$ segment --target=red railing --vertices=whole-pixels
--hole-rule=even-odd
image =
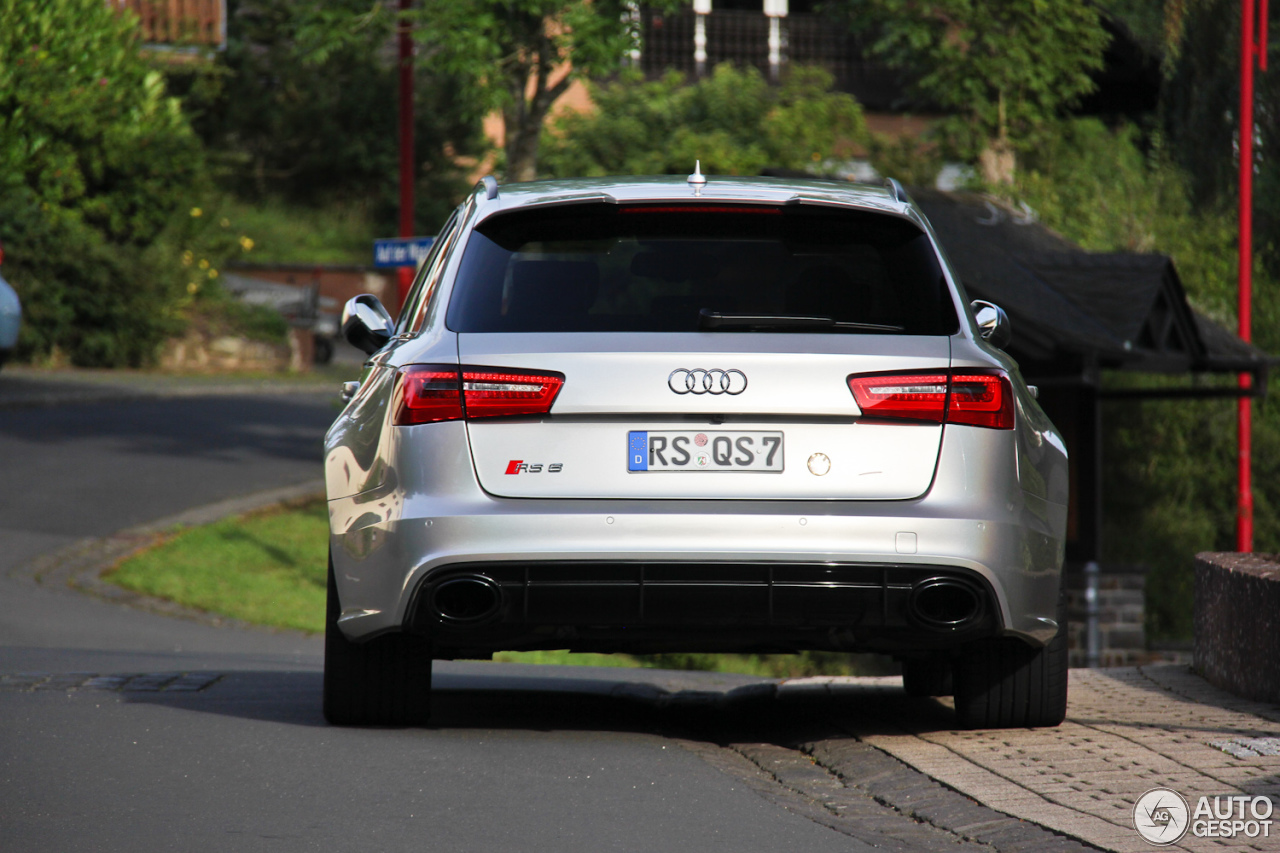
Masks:
[[[225,0],[107,0],[108,4],[119,9],[127,9],[139,19],[144,41],[149,43],[171,45],[220,45],[224,42]]]

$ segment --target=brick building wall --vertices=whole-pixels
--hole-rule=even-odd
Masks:
[[[1145,588],[1145,571],[1140,567],[1104,567],[1099,576],[1098,602],[1099,606],[1100,666],[1130,666],[1148,662],[1154,657],[1147,649],[1144,624],[1145,614],[1144,592]],[[1081,566],[1070,566],[1065,572],[1068,618],[1069,667],[1087,667],[1087,635],[1086,576]]]

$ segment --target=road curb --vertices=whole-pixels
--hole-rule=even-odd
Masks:
[[[324,496],[324,480],[314,479],[299,484],[262,491],[209,504],[119,531],[106,537],[87,538],[39,557],[11,571],[11,578],[55,590],[69,590],[107,601],[166,616],[180,618],[215,627],[234,627],[279,634],[300,632],[269,628],[183,606],[171,601],[134,592],[104,581],[102,575],[125,559],[160,542],[166,534],[178,529],[205,525],[227,518],[272,507],[303,503]]]

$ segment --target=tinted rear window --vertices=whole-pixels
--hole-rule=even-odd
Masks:
[[[609,204],[588,204],[510,213],[485,220],[469,238],[447,315],[447,327],[458,332],[562,332],[599,331],[686,332],[699,330],[699,313],[704,310],[733,315],[828,317],[837,322],[872,325],[916,335],[953,334],[958,324],[938,260],[926,235],[908,221],[888,215],[793,206],[784,208],[707,205],[625,207]],[[826,331],[852,331],[835,325]]]

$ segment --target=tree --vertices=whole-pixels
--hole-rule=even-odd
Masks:
[[[517,182],[536,178],[542,127],[554,104],[575,79],[614,72],[639,41],[639,22],[627,0],[421,0],[416,36],[425,48],[425,61],[433,67],[474,81],[476,95],[485,106],[501,110],[505,125],[506,174]],[[658,5],[675,5],[670,0]]]
[[[1172,33],[1166,60],[1166,79],[1161,92],[1161,116],[1163,129],[1180,164],[1192,178],[1195,202],[1200,205],[1234,205],[1238,196],[1238,145],[1240,94],[1240,3],[1236,0],[1195,0],[1167,11],[1166,29]],[[1255,76],[1255,177],[1254,181],[1255,247],[1275,278],[1280,278],[1280,123],[1280,73],[1280,2],[1270,5],[1270,69]]]
[[[738,70],[727,64],[717,67],[712,76],[689,86],[678,72],[671,72],[658,81],[645,82],[639,72],[629,72],[613,83],[591,87],[595,110],[590,113],[567,113],[555,119],[544,139],[548,171],[555,176],[625,174],[688,174],[699,159],[705,173],[757,175],[764,168],[802,169],[867,139],[862,109],[850,95],[831,91],[832,77],[822,69],[794,67],[782,87],[770,87],[756,68]]]
[[[872,35],[872,50],[895,66],[917,74],[914,85],[920,94],[956,115],[942,128],[960,154],[979,157],[987,180],[1006,183],[1012,180],[1017,149],[1034,147],[1039,129],[1094,88],[1090,73],[1101,68],[1108,39],[1095,6],[1074,0],[876,0],[838,0],[827,8],[848,16],[851,25]]]
[[[218,59],[211,92],[192,84],[192,100],[202,112],[196,126],[219,164],[226,184],[243,198],[278,196],[292,202],[311,204],[358,199],[394,211],[397,163],[397,77],[394,61],[384,49],[392,34],[393,18],[380,4],[371,8],[367,0],[232,0],[227,50]],[[466,98],[465,87],[419,67],[415,89],[415,153],[422,189],[418,213],[428,229],[440,223],[467,187],[452,155],[479,155],[482,112]]]

